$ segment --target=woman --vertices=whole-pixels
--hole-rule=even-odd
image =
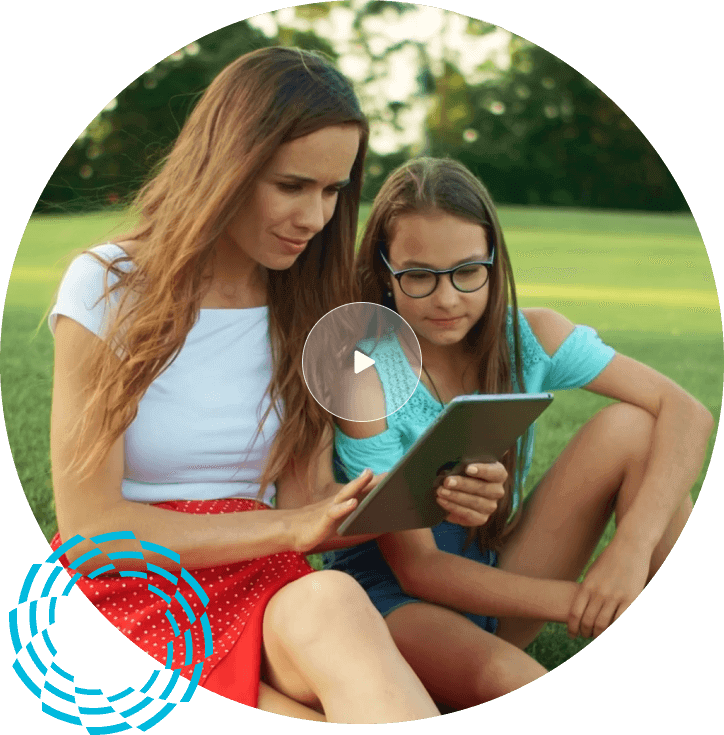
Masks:
[[[545,620],[567,622],[570,635],[596,636],[621,615],[664,561],[691,511],[690,489],[701,469],[713,421],[709,411],[668,378],[604,345],[592,329],[575,325],[549,309],[518,309],[510,260],[492,200],[482,184],[461,164],[443,159],[416,159],[392,172],[374,201],[358,255],[357,268],[363,299],[395,309],[414,329],[422,349],[423,375],[415,393],[401,409],[383,420],[360,423],[341,420],[335,436],[336,459],[352,478],[361,466],[387,472],[455,395],[470,393],[534,392],[581,387],[619,401],[599,412],[576,434],[524,504],[519,499],[532,457],[532,436],[480,475],[490,482],[491,516],[472,545],[462,528],[444,523],[434,529],[391,534],[335,555],[330,567],[349,572],[361,582],[385,619],[397,645],[437,702],[456,708],[468,707],[515,689],[543,674],[545,670],[521,650],[535,638]],[[389,378],[403,348],[391,341],[372,354],[385,397],[401,382]],[[617,534],[587,572],[581,586],[575,584],[613,512],[617,522]],[[458,478],[448,478],[439,492],[447,501],[456,499]]]
[[[145,552],[157,571],[136,562],[148,578],[84,577],[78,585],[118,628],[164,664],[167,652],[159,631],[168,631],[167,604],[148,587],[160,588],[179,566],[189,570],[207,594],[214,653],[205,660],[200,684],[249,705],[320,719],[319,710],[331,721],[390,722],[433,716],[438,710],[393,644],[383,622],[354,580],[335,572],[312,573],[304,555],[324,543],[372,479],[368,471],[324,501],[311,501],[332,491],[330,421],[304,388],[299,359],[305,335],[320,316],[354,296],[350,276],[368,127],[349,82],[321,57],[297,50],[271,47],[244,55],[221,72],[196,105],[160,171],[138,194],[139,226],[120,241],[100,246],[77,258],[66,273],[50,318],[56,342],[51,431],[53,482],[59,530],[53,548],[80,535],[88,539],[114,532],[132,532],[138,539],[172,549],[179,559]],[[196,630],[192,654],[175,647],[173,665],[190,679],[194,665],[203,659]],[[97,571],[129,543],[108,541],[100,554],[79,567],[86,576]],[[74,546],[64,563],[74,563],[91,543]],[[275,487],[278,510],[270,510]],[[259,687],[261,669],[268,686]]]

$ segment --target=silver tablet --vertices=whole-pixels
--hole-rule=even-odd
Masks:
[[[435,490],[445,476],[461,473],[468,463],[498,461],[553,400],[551,393],[525,394],[470,395],[455,397],[380,483],[362,501],[338,528],[338,535],[380,533],[435,526],[448,514],[437,504]]]

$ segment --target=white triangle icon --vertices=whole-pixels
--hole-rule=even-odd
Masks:
[[[360,352],[356,350],[354,352],[354,373],[357,374],[371,366],[375,364],[375,360]]]

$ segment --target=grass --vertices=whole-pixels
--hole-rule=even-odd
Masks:
[[[543,305],[558,309],[575,322],[593,325],[608,344],[671,377],[708,407],[718,420],[721,406],[723,365],[721,319],[711,267],[694,221],[689,215],[600,212],[509,207],[500,209],[501,220],[513,262],[521,307]],[[3,318],[0,361],[3,404],[9,440],[18,474],[35,517],[47,538],[56,532],[48,456],[49,413],[52,375],[52,338],[42,322],[63,270],[76,251],[120,233],[129,225],[122,212],[33,218],[25,231],[11,275]],[[584,391],[561,392],[539,422],[536,454],[530,476],[531,487],[577,430],[607,400]],[[549,625],[528,650],[547,668],[553,668],[585,646],[586,640],[569,640],[562,626]],[[611,523],[596,552],[601,550],[614,531]],[[703,478],[703,471],[692,492],[697,498]],[[708,450],[707,465],[713,448],[713,437]]]

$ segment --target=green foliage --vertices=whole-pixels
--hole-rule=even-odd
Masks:
[[[650,143],[626,115],[600,90],[574,69],[554,55],[522,39],[514,38],[511,44],[511,63],[508,69],[481,83],[467,87],[468,109],[465,114],[447,114],[443,119],[437,110],[447,107],[452,111],[465,104],[460,93],[450,101],[441,93],[460,76],[458,71],[448,66],[436,82],[438,96],[427,122],[432,154],[450,156],[463,162],[484,181],[497,201],[509,203],[538,204],[649,210],[686,210],[685,200],[669,171]]]
[[[500,70],[490,58],[479,66],[484,81],[472,82],[459,70],[456,59],[465,51],[446,47],[453,14],[443,13],[442,59],[431,58],[429,46],[416,37],[412,15],[418,6],[408,3],[348,0],[297,6],[293,14],[303,28],[279,25],[277,35],[269,37],[246,21],[234,23],[199,39],[159,62],[126,87],[93,121],[67,152],[45,188],[36,207],[37,212],[89,210],[128,201],[164,157],[201,92],[224,66],[246,51],[275,43],[322,51],[328,58],[339,60],[343,46],[339,39],[323,37],[318,30],[338,6],[353,12],[352,33],[348,46],[368,61],[367,77],[357,86],[364,106],[370,115],[372,128],[383,123],[399,131],[406,125],[405,114],[415,105],[430,104],[426,130],[416,144],[388,155],[370,152],[363,196],[368,202],[390,169],[413,154],[447,155],[463,161],[486,183],[497,202],[685,212],[686,203],[671,174],[644,136],[611,100],[574,69],[546,51],[516,36],[510,40],[510,66]],[[368,83],[390,76],[391,60],[398,51],[411,48],[415,50],[417,90],[408,99],[382,99],[365,88]],[[411,17],[409,38],[392,38],[379,31],[379,18]],[[469,18],[460,42],[499,32],[495,25]]]
[[[105,109],[90,124],[86,133],[73,144],[60,163],[43,192],[36,208],[38,212],[59,211],[66,212],[93,209],[124,201],[131,197],[170,148],[196,100],[211,81],[228,63],[247,51],[269,45],[273,41],[243,20],[213,32],[162,60],[119,92],[112,105]]]

